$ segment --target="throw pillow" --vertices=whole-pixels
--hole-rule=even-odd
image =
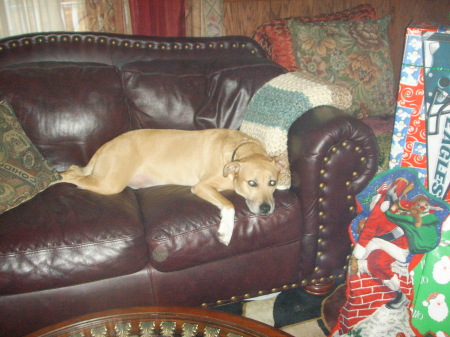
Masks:
[[[360,118],[385,114],[393,114],[395,110],[395,103],[393,71],[389,48],[388,35],[389,16],[377,20],[345,22],[335,21],[318,22],[313,24],[305,24],[291,19],[288,24],[293,38],[294,51],[299,69],[310,73],[348,89],[352,93],[353,102],[349,112]]]
[[[50,166],[25,134],[10,105],[3,101],[0,104],[0,214],[28,200],[45,189],[53,182],[61,179],[60,175]]]
[[[294,20],[307,23],[321,21],[337,20],[344,21],[362,21],[376,19],[376,11],[370,4],[364,4],[343,11],[327,14],[321,14],[310,17],[292,17],[272,20],[261,25],[257,29],[253,34],[253,38],[263,47],[270,59],[284,67],[290,71],[298,70],[292,47],[292,38],[288,26],[288,20]]]

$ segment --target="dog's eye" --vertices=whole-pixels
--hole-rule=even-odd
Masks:
[[[254,187],[258,186],[257,185],[257,183],[255,181],[251,180],[249,181],[248,182],[249,186]]]
[[[270,186],[275,186],[277,183],[278,182],[274,180],[270,180],[269,183]]]

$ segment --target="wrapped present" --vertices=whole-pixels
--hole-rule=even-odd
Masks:
[[[390,169],[398,167],[413,167],[419,172],[419,176],[422,183],[427,186],[427,150],[426,127],[426,111],[424,101],[424,69],[423,40],[422,36],[424,32],[450,32],[450,27],[440,26],[439,24],[417,23],[413,23],[407,28],[397,103],[395,119],[389,164]]]
[[[450,34],[436,33],[428,33],[423,36],[424,43],[423,50],[424,50],[425,92],[424,96],[427,122],[427,149],[428,183],[429,191],[436,197],[450,201],[449,189],[450,183]]]

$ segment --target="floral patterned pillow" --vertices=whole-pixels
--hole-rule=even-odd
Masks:
[[[61,179],[60,175],[48,163],[26,135],[19,123],[11,107],[8,103],[2,101],[0,104],[0,214],[15,207],[31,198],[48,187],[51,182]]]
[[[292,45],[292,39],[288,25],[288,20],[294,20],[307,23],[321,21],[339,20],[342,21],[362,21],[376,19],[376,10],[369,4],[363,4],[358,6],[338,12],[323,14],[312,16],[292,17],[280,19],[275,19],[267,22],[258,27],[252,36],[263,48],[271,60],[291,71],[297,70],[297,66],[293,52]]]
[[[390,16],[375,20],[344,22],[340,21],[328,21],[305,24],[291,19],[288,24],[293,40],[293,49],[299,70],[308,72],[336,84],[341,85],[349,90],[353,96],[353,102],[349,112],[360,118],[386,114],[395,114],[395,102],[393,70],[390,54],[388,38],[388,28]]]

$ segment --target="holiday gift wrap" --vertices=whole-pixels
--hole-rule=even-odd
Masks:
[[[428,33],[423,35],[424,66],[425,76],[425,95],[424,93],[427,127],[427,145],[428,187],[430,192],[436,197],[450,201],[449,191],[450,179],[450,34],[436,33]]]
[[[450,31],[450,27],[441,26],[437,24],[417,23],[413,23],[407,29],[405,41],[405,46],[402,64],[393,135],[389,165],[390,169],[398,167],[414,167],[419,173],[419,177],[422,183],[426,185],[427,169],[426,120],[426,113],[424,103],[424,71],[423,67],[424,63],[422,34],[425,32],[443,32]]]

